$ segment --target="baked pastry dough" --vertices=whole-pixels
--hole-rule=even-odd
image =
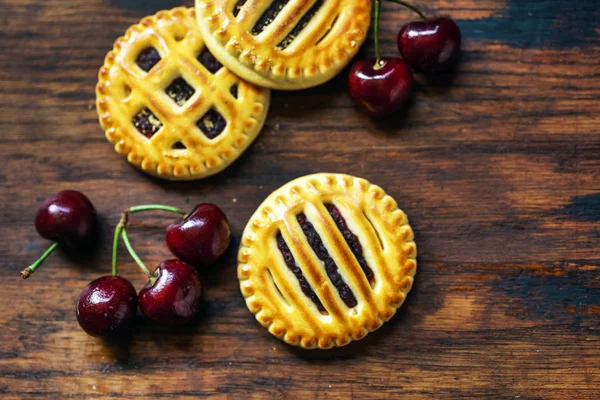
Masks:
[[[203,178],[221,171],[234,161],[254,140],[262,128],[269,107],[270,91],[241,80],[218,62],[205,47],[197,27],[194,8],[177,8],[170,11],[162,11],[129,28],[124,36],[116,40],[113,50],[107,54],[104,65],[100,70],[96,91],[99,119],[109,141],[114,144],[117,152],[126,156],[129,162],[150,175],[171,180],[190,180]]]
[[[318,85],[332,78],[343,69],[356,53],[366,38],[370,24],[371,0],[195,0],[200,30],[208,47],[218,60],[239,76],[260,86],[283,90],[296,90]]]
[[[249,309],[270,333],[290,344],[308,348],[327,348],[346,345],[352,340],[360,339],[390,319],[402,304],[411,288],[416,270],[416,247],[406,215],[398,207],[396,202],[380,188],[362,179],[346,175],[322,173],[303,177],[290,182],[274,192],[263,202],[251,218],[244,232],[238,258],[238,276],[242,293]]]

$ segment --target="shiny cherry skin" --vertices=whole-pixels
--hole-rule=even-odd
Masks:
[[[398,58],[381,58],[379,69],[375,67],[375,60],[359,60],[351,67],[349,75],[349,90],[352,98],[357,106],[372,116],[377,117],[382,117],[390,115],[402,107],[410,97],[413,79],[411,71],[405,62]]]
[[[136,290],[128,280],[117,276],[104,276],[93,281],[86,286],[80,294],[77,302],[76,309],[77,320],[84,331],[93,336],[108,338],[118,336],[127,331],[136,314],[138,301]]]
[[[435,74],[447,71],[453,68],[457,63],[461,46],[461,32],[459,27],[452,19],[443,17],[438,19],[423,21],[418,21],[412,22],[402,27],[398,36],[398,48],[404,60],[412,67],[417,70],[426,74]]]
[[[226,251],[230,243],[230,227],[227,218],[221,209],[213,204],[204,203],[196,206],[191,213],[178,223],[170,225],[166,231],[166,243],[172,254],[187,263],[196,266],[203,266],[212,264],[220,258]]]
[[[161,263],[154,272],[156,279],[153,285],[150,281],[140,292],[138,296],[140,307],[144,315],[154,322],[163,325],[182,325],[188,323],[194,319],[198,312],[202,301],[203,286],[194,267],[179,260],[168,260]]]
[[[35,225],[36,229],[41,236],[47,239],[57,242],[70,249],[75,249],[89,246],[93,241],[97,224],[97,215],[94,207],[88,198],[80,192],[71,190],[65,190],[57,193],[47,198],[41,205],[35,218]]]

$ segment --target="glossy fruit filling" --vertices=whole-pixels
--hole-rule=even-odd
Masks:
[[[247,0],[238,0],[235,4],[232,12],[235,17],[238,15],[242,7],[243,7]]]
[[[197,123],[198,128],[210,139],[214,139],[222,133],[227,126],[227,122],[221,114],[212,107]]]
[[[271,4],[262,15],[252,29],[251,34],[256,36],[263,32],[276,18],[283,9],[291,0],[274,0]]]
[[[178,106],[182,106],[195,94],[195,90],[181,77],[174,80],[165,90],[167,94]]]
[[[287,48],[314,17],[324,3],[324,0],[318,0],[308,11],[300,20],[294,28],[277,46],[277,50],[283,50]]]
[[[324,263],[326,272],[330,280],[336,288],[342,300],[350,309],[357,305],[357,301],[351,289],[345,282],[339,272],[338,267],[335,262],[331,257],[324,244],[320,236],[316,231],[313,225],[308,220],[305,214],[301,213],[296,217],[306,237],[309,244],[319,259]]]
[[[133,124],[140,133],[150,139],[163,125],[161,121],[147,108],[144,108],[133,117],[132,122]]]
[[[230,92],[233,97],[237,99],[238,97],[238,85],[236,84],[234,85],[232,85],[230,89]]]
[[[357,236],[353,234],[351,230],[349,229],[343,216],[337,207],[332,204],[329,204],[325,206],[340,231],[355,257],[367,279],[371,285],[374,283],[375,279],[373,270],[369,266],[364,256],[362,246]]]
[[[223,67],[221,63],[206,49],[198,55],[197,59],[211,74],[215,74],[218,71]]]
[[[156,49],[152,47],[148,47],[141,52],[136,59],[136,63],[140,68],[146,72],[149,72],[161,59],[160,55]]]
[[[295,260],[290,250],[281,233],[278,233],[276,240],[278,248],[282,254],[285,264],[292,272],[297,279],[304,294],[313,301],[317,308],[322,314],[326,314],[327,312],[320,300],[309,284]]]

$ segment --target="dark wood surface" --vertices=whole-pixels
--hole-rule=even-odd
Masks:
[[[94,110],[96,73],[115,38],[148,13],[182,4],[178,1],[106,0],[0,0],[0,272],[0,398],[190,398],[214,396],[218,398],[441,398],[600,399],[600,3],[595,0],[456,0],[420,2],[430,15],[447,13],[458,20],[465,38],[461,65],[456,75],[418,84],[410,110],[387,122],[372,121],[355,111],[347,94],[344,74],[320,88],[294,93],[275,93],[267,125],[253,147],[223,174],[197,183],[169,183],[152,179],[130,168],[105,140]],[[346,348],[328,351],[304,351],[280,343],[259,326],[246,308],[237,284],[235,258],[241,232],[253,211],[270,192],[294,177],[321,171],[345,172],[372,180],[393,195],[411,219],[419,249],[419,266],[414,290],[397,316],[380,330]],[[92,279],[110,272],[110,237],[123,207],[142,203],[164,203],[187,208],[203,200],[220,204],[229,216],[236,239],[223,263],[206,276],[209,287],[205,308],[198,324],[179,329],[160,328],[139,320],[130,340],[110,346],[81,332],[74,314],[76,294]],[[53,255],[37,274],[25,283],[17,274],[49,245],[35,233],[32,221],[39,202],[49,194],[70,187],[88,194],[100,213],[103,234],[98,251],[82,261],[70,260],[60,252]],[[172,218],[162,215],[133,218],[131,237],[144,260],[153,266],[169,256],[163,240],[163,228]],[[390,3],[385,8],[382,36],[385,54],[395,55],[395,35],[401,24],[415,17]],[[119,270],[140,289],[145,279],[123,251]]]

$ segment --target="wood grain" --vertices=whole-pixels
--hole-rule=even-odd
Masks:
[[[225,173],[198,183],[169,183],[152,179],[130,168],[104,139],[93,105],[97,71],[116,37],[147,14],[182,4],[176,1],[101,0],[0,0],[0,204],[0,268],[4,278],[0,282],[0,398],[16,398],[316,398],[441,398],[600,399],[600,225],[600,5],[594,0],[567,2],[556,0],[468,0],[421,2],[429,14],[448,14],[457,19],[466,39],[458,72],[430,82],[420,79],[410,109],[389,121],[373,121],[355,111],[347,94],[344,74],[315,90],[275,94],[266,127],[254,146]],[[298,350],[275,340],[253,320],[239,292],[234,263],[239,236],[252,212],[271,191],[297,176],[322,171],[343,172],[364,177],[384,187],[409,215],[419,249],[419,268],[414,290],[399,314],[382,329],[345,348],[323,352]],[[131,338],[113,345],[89,337],[78,328],[73,307],[77,294],[91,279],[110,272],[110,235],[124,206],[157,202],[187,208],[202,200],[220,204],[229,217],[236,240],[223,263],[205,275],[209,288],[205,308],[197,324],[176,330],[154,326],[139,319]],[[26,283],[17,274],[49,245],[34,230],[32,222],[38,203],[51,192],[71,187],[87,193],[100,212],[103,235],[96,252],[79,261],[58,252]],[[154,265],[169,256],[162,237],[168,215],[135,216],[130,234],[143,259]],[[392,4],[386,4],[382,30],[384,53],[395,55],[395,35],[400,25],[415,17]],[[120,271],[141,289],[143,277],[122,251]]]

